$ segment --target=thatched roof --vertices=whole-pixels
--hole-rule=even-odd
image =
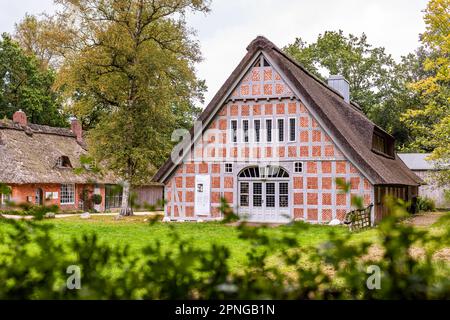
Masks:
[[[11,184],[42,183],[118,183],[117,178],[110,174],[103,176],[89,172],[79,174],[75,173],[73,168],[77,168],[81,167],[80,160],[80,156],[86,154],[86,146],[81,143],[77,142],[76,136],[70,129],[31,124],[23,126],[10,120],[0,120],[0,182]],[[70,161],[72,168],[63,168],[57,166],[58,157],[66,156]]]
[[[394,140],[394,138],[373,123],[352,103],[347,103],[340,94],[318,79],[297,63],[266,38],[259,36],[247,47],[247,53],[199,117],[199,121],[205,122],[212,115],[218,112],[221,102],[226,98],[232,87],[239,79],[240,74],[245,70],[256,54],[262,52],[272,60],[307,101],[326,126],[332,133],[352,162],[357,164],[374,185],[407,185],[416,186],[424,182],[410,170],[397,155],[391,158],[375,153],[372,149],[372,140],[374,131],[382,133],[386,138]],[[178,166],[169,158],[154,176],[154,181],[165,182]],[[192,138],[194,134],[193,128],[190,132]],[[208,128],[208,123],[204,123],[204,128]],[[189,149],[186,145],[184,149]]]

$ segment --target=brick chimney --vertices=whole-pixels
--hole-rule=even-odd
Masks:
[[[17,111],[13,114],[13,122],[17,123],[23,126],[27,126],[27,117],[25,113],[21,109]]]
[[[77,118],[73,117],[70,118],[71,124],[71,130],[76,136],[77,141],[81,143],[82,141],[83,143],[82,128],[80,121]]]

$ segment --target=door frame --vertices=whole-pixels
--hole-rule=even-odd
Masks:
[[[247,166],[240,171],[237,175],[237,209],[238,215],[247,217],[249,221],[274,222],[287,222],[286,215],[290,219],[292,218],[291,207],[292,200],[291,191],[292,184],[291,183],[291,178],[287,170],[280,166],[272,166],[274,167],[278,167],[286,172],[287,176],[283,177],[240,177],[241,172],[251,167],[258,167],[256,166]],[[286,183],[288,188],[288,201],[286,207],[280,207],[280,183]],[[274,195],[275,205],[273,208],[267,206],[267,187],[268,183],[274,183],[275,191]],[[261,189],[262,207],[254,207],[254,183],[261,183]],[[248,197],[248,206],[244,207],[241,206],[241,183],[245,182],[249,184]]]

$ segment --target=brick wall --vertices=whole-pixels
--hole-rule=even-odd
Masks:
[[[61,184],[31,184],[17,185],[12,184],[11,187],[12,191],[11,198],[14,202],[18,204],[28,202],[28,197],[31,197],[31,203],[35,204],[35,197],[37,189],[42,189],[43,195],[43,200],[44,204],[48,206],[53,205],[58,205],[62,211],[66,211],[79,210],[78,206],[80,199],[80,195],[83,189],[83,188],[87,188],[92,196],[94,189],[94,185],[87,185],[75,184],[75,200],[73,204],[60,204],[61,192]],[[103,211],[105,207],[104,201],[105,197],[104,185],[100,185],[100,192],[102,199],[101,210]],[[58,192],[58,199],[46,199],[46,192]]]
[[[348,161],[303,103],[295,97],[287,84],[283,82],[279,74],[272,67],[253,67],[234,91],[229,101],[223,105],[199,141],[195,144],[193,151],[166,184],[166,214],[175,217],[182,216],[193,217],[195,213],[194,204],[194,183],[196,174],[211,174],[211,213],[214,217],[218,216],[219,199],[223,196],[237,208],[237,175],[240,168],[260,163],[278,165],[286,169],[290,173],[292,190],[290,200],[290,212],[293,217],[313,222],[326,222],[334,218],[342,219],[345,213],[351,209],[351,195],[358,195],[364,198],[365,205],[373,202],[373,188],[363,174]],[[254,142],[255,132],[249,131],[249,143],[245,143],[242,137],[238,135],[238,143],[233,143],[231,133],[231,121],[237,121],[238,131],[242,133],[243,121],[248,119],[250,130],[255,119],[261,122],[260,143]],[[343,194],[336,187],[336,178],[341,178],[352,184],[351,194]],[[277,142],[277,119],[284,119],[284,142]],[[266,142],[265,122],[272,119],[272,142]],[[295,140],[290,142],[289,129],[290,119],[296,119]],[[293,166],[296,161],[303,161],[303,173],[294,173]],[[229,174],[224,172],[225,162],[233,162],[235,170]]]

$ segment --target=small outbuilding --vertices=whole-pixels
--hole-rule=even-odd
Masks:
[[[419,187],[419,197],[426,197],[434,200],[437,208],[450,208],[450,202],[445,197],[445,188],[438,183],[438,176],[441,170],[444,170],[436,165],[433,161],[428,159],[430,155],[429,153],[402,153],[398,155],[406,165],[418,176],[423,179],[426,184]]]

